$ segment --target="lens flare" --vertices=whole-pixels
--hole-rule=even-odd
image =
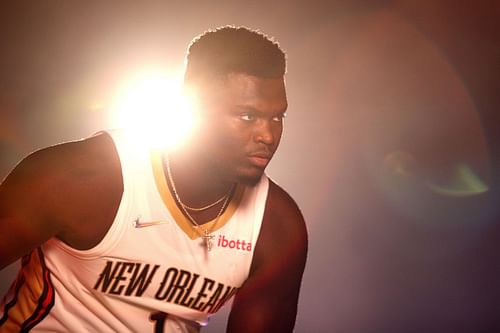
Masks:
[[[442,195],[456,197],[466,197],[481,194],[486,192],[490,189],[482,180],[479,175],[472,170],[466,163],[461,163],[456,165],[453,171],[453,175],[448,184],[441,184],[439,185],[429,181],[427,182],[427,186],[433,191]]]
[[[384,160],[384,164],[391,177],[399,180],[398,184],[411,180],[416,185],[418,184],[427,188],[433,192],[442,196],[455,197],[467,197],[482,194],[489,190],[489,186],[473,168],[468,164],[464,162],[457,163],[448,167],[446,179],[443,181],[441,176],[441,181],[431,180],[437,178],[423,172],[419,168],[419,163],[413,155],[404,151],[396,151],[387,155]],[[392,182],[390,183],[396,186],[396,183]]]
[[[150,71],[136,76],[129,80],[119,92],[112,107],[113,119],[113,127],[122,128],[136,139],[153,148],[167,148],[181,144],[187,137],[194,123],[194,117],[192,101],[186,92],[182,92],[181,81],[179,76],[160,71]]]

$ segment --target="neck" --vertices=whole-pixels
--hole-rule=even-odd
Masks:
[[[228,193],[234,184],[234,182],[219,176],[206,162],[192,154],[185,153],[178,151],[173,151],[169,153],[169,162],[171,177],[174,179],[177,193],[184,203],[190,206],[197,207],[201,207],[211,203],[217,200]]]

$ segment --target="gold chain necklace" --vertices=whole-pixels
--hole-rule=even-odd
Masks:
[[[177,191],[173,178],[170,167],[169,159],[167,154],[165,154],[165,159],[168,179],[171,185],[174,196],[182,211],[191,223],[194,229],[203,240],[208,251],[211,251],[212,245],[212,241],[215,237],[212,232],[224,210],[227,208],[231,194],[234,188],[234,184],[230,189],[226,194],[226,195],[212,204],[207,206],[208,208],[198,210],[204,210],[214,206],[222,201],[224,201],[219,211],[214,220],[212,227],[208,230],[204,228],[199,224],[196,221],[187,210],[186,208],[190,208],[182,203]],[[203,229],[203,232],[200,232],[199,229]]]
[[[180,205],[189,210],[194,211],[203,211],[213,207],[226,200],[230,193],[232,189],[231,187],[228,192],[223,196],[216,201],[212,203],[202,207],[198,208],[192,207],[188,205],[181,201],[179,203]]]

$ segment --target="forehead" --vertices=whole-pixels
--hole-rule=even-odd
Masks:
[[[285,84],[283,77],[277,78],[262,78],[243,73],[232,73],[228,75],[216,85],[215,97],[220,101],[228,105],[250,106],[259,109],[271,109],[279,111],[284,111],[287,107],[287,102]]]

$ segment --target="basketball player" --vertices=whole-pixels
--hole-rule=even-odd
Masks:
[[[306,259],[307,235],[303,218],[297,206],[288,194],[265,175],[264,171],[280,143],[287,104],[284,80],[286,57],[277,44],[260,33],[244,28],[224,27],[204,33],[189,46],[184,84],[197,96],[200,121],[197,133],[181,148],[168,151],[154,151],[142,146],[121,131],[104,131],[84,140],[57,145],[33,153],[18,164],[0,186],[0,269],[22,257],[21,271],[0,306],[0,332],[198,332],[223,305],[234,296],[226,332],[292,332],[295,322],[300,285]]]

